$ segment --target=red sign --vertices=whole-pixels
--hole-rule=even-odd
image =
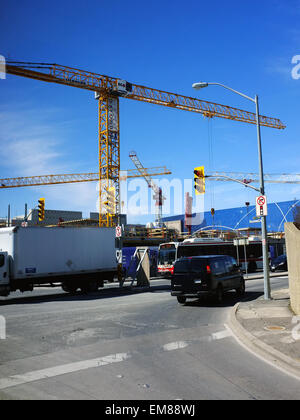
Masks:
[[[261,206],[265,205],[266,201],[264,196],[261,196],[257,198],[257,203],[260,207]]]
[[[267,216],[267,203],[266,196],[260,196],[256,198],[256,211],[257,217],[266,216]]]

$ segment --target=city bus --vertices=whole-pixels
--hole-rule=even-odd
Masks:
[[[188,257],[206,255],[229,255],[236,259],[238,263],[246,273],[255,271],[263,268],[262,243],[258,237],[251,237],[246,239],[242,245],[233,240],[231,241],[226,241],[219,238],[196,238],[188,239],[182,242],[174,242],[164,243],[159,246],[158,257],[158,275],[164,277],[168,277],[172,275],[174,271],[174,264],[176,260],[182,257]],[[269,247],[269,259],[271,260],[284,253],[284,239],[269,239],[268,243]]]

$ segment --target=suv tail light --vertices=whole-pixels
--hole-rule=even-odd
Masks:
[[[207,265],[206,268],[207,273],[210,274],[211,272],[211,270],[210,265]]]

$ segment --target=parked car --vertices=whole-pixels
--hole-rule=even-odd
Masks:
[[[177,297],[179,304],[184,304],[187,298],[197,298],[204,294],[215,295],[218,304],[222,302],[224,291],[235,290],[240,297],[245,293],[245,282],[240,268],[235,259],[229,256],[222,256],[218,255],[216,256],[186,257],[179,259],[175,262],[174,271],[171,281],[171,295]]]
[[[279,256],[276,258],[271,262],[271,266],[270,268],[272,272],[279,270],[287,271],[287,258],[286,254],[282,254],[284,255]]]

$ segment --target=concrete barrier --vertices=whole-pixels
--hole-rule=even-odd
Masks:
[[[286,245],[288,266],[289,278],[289,285],[290,293],[291,307],[293,311],[296,315],[300,315],[300,225],[295,223],[285,223],[285,231]]]

